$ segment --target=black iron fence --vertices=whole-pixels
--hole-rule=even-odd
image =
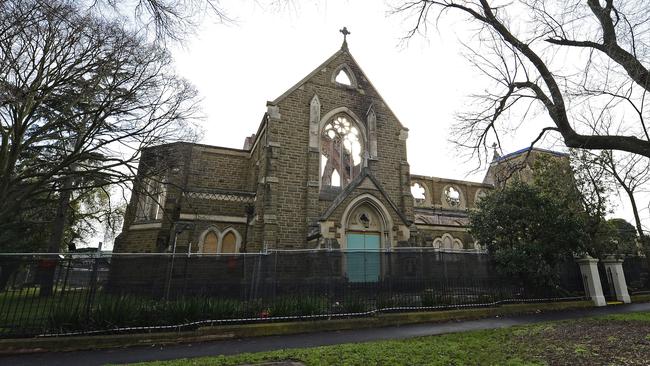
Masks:
[[[623,263],[623,268],[630,295],[643,294],[650,294],[650,258],[644,257],[627,257]]]
[[[0,337],[64,335],[187,328],[224,323],[372,315],[378,312],[429,310],[463,307],[496,306],[503,303],[579,299],[585,296],[577,264],[572,262],[558,268],[560,284],[552,288],[534,288],[513,279],[499,276],[489,256],[477,253],[448,253],[436,251],[410,250],[387,252],[298,251],[239,255],[125,255],[72,257],[68,256],[0,256]]]

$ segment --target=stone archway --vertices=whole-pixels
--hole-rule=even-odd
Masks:
[[[341,247],[346,253],[344,264],[344,272],[350,282],[378,282],[382,272],[382,251],[390,249],[392,240],[392,220],[383,204],[374,196],[367,194],[358,197],[350,203],[344,212],[341,227],[343,232],[341,236]]]

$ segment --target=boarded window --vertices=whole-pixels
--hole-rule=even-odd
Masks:
[[[222,241],[222,248],[221,252],[224,253],[236,253],[236,247],[237,239],[234,233],[232,232],[228,232],[223,236]]]
[[[203,249],[203,253],[217,253],[218,243],[218,237],[216,233],[212,231],[209,231],[204,238]]]

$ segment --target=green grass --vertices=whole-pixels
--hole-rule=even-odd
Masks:
[[[599,320],[622,321],[631,321],[650,322],[650,312],[636,312],[632,313],[617,314],[602,316],[594,318]]]
[[[433,365],[542,365],[526,358],[524,350],[513,351],[513,347],[520,347],[510,341],[510,331],[503,329],[429,337],[423,337],[404,340],[373,342],[300,349],[217,357],[156,362],[139,364],[148,366],[207,365],[235,365],[288,360],[300,361],[312,366],[328,365]]]
[[[589,361],[602,356],[597,353],[599,346],[590,342],[591,333],[587,332],[587,338],[573,338],[574,334],[562,336],[564,330],[590,326],[603,327],[619,327],[624,322],[634,322],[646,330],[650,321],[650,312],[604,316],[575,320],[543,323],[517,327],[413,338],[401,340],[381,341],[300,349],[291,349],[268,352],[190,359],[184,359],[135,364],[142,366],[162,366],[203,365],[207,366],[253,364],[291,360],[298,361],[310,366],[333,365],[500,365],[541,365],[554,364],[565,356],[575,360]],[[614,342],[619,341],[621,334],[606,336],[605,342]]]

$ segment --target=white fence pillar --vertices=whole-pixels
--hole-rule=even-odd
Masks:
[[[577,260],[578,265],[579,264],[584,286],[587,297],[590,297],[596,306],[606,306],[606,302],[602,292],[602,288],[597,266],[598,260],[588,256]]]
[[[604,267],[606,272],[607,278],[611,283],[613,285],[617,300],[625,303],[629,303],[631,302],[622,265],[623,263],[623,259],[618,259],[612,256],[608,256],[608,257],[602,260]]]

